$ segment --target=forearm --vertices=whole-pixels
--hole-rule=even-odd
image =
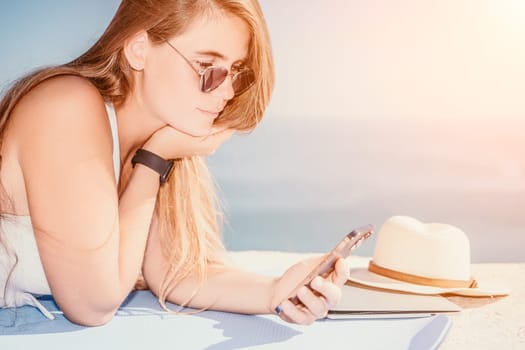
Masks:
[[[275,277],[264,276],[227,267],[222,267],[218,268],[210,268],[208,272],[208,278],[204,281],[202,286],[198,289],[198,281],[196,276],[188,277],[179,284],[168,297],[169,301],[179,304],[187,301],[195,291],[197,291],[195,295],[187,305],[194,308],[206,308],[215,310],[251,314],[262,314],[271,313],[271,299],[276,281]]]
[[[121,197],[119,203],[119,227],[120,236],[119,243],[118,270],[122,292],[125,297],[133,287],[136,281],[141,269],[150,225],[155,206],[159,185],[159,175],[150,169],[138,163],[132,173],[126,188]]]

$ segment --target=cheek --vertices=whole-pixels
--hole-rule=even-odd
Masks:
[[[188,85],[188,78],[183,72],[179,72],[165,68],[163,69],[161,64],[144,71],[143,80],[143,89],[142,93],[144,101],[155,116],[167,123],[171,124],[178,121],[183,121],[185,115],[195,108],[195,95]]]
[[[213,124],[213,120],[205,116],[196,109],[214,105],[198,90],[198,79],[193,71],[182,65],[178,66],[170,62],[151,62],[145,67],[142,78],[142,89],[141,93],[143,102],[152,115],[164,123],[172,126],[180,131],[196,136],[208,135]]]

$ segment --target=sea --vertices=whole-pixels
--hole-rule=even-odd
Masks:
[[[359,226],[373,223],[376,233],[354,252],[358,255],[372,256],[377,232],[388,218],[397,215],[410,216],[424,222],[439,222],[454,225],[465,232],[470,242],[472,263],[525,262],[525,122],[517,119],[435,119],[310,117],[306,118],[272,115],[266,117],[253,132],[234,136],[207,160],[217,185],[222,206],[225,212],[224,241],[229,250],[273,250],[299,252],[327,252],[347,233]]]

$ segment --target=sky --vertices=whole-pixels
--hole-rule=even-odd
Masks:
[[[525,1],[519,0],[327,0],[260,0],[272,38],[277,76],[275,91],[268,113],[291,118],[437,118],[520,119],[525,111],[524,85],[525,81]],[[1,51],[0,88],[5,88],[10,81],[38,66],[64,62],[78,56],[92,44],[108,24],[120,1],[113,0],[73,1],[69,0],[20,0],[0,3]]]
[[[210,161],[213,172],[223,185],[225,200],[231,207],[231,224],[238,232],[232,241],[247,241],[246,249],[261,249],[253,243],[259,238],[264,244],[273,241],[262,233],[295,232],[302,237],[309,229],[313,243],[319,232],[338,232],[353,220],[379,223],[394,212],[411,215],[422,220],[435,220],[456,224],[470,234],[474,257],[480,261],[523,261],[523,206],[525,202],[525,97],[525,0],[260,0],[269,27],[276,67],[276,85],[272,100],[262,124],[249,138],[235,137],[228,141]],[[0,2],[0,89],[5,89],[10,81],[40,66],[64,63],[80,55],[94,43],[109,23],[120,0],[18,0]],[[278,217],[261,214],[266,205],[278,211]],[[304,215],[300,208],[314,210]],[[494,232],[499,240],[496,248]]]

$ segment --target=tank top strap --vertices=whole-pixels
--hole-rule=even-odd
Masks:
[[[120,157],[119,140],[118,133],[117,120],[115,110],[113,104],[109,103],[106,103],[106,109],[108,116],[111,128],[113,141],[113,160],[115,176],[117,183],[118,183],[120,175]]]

